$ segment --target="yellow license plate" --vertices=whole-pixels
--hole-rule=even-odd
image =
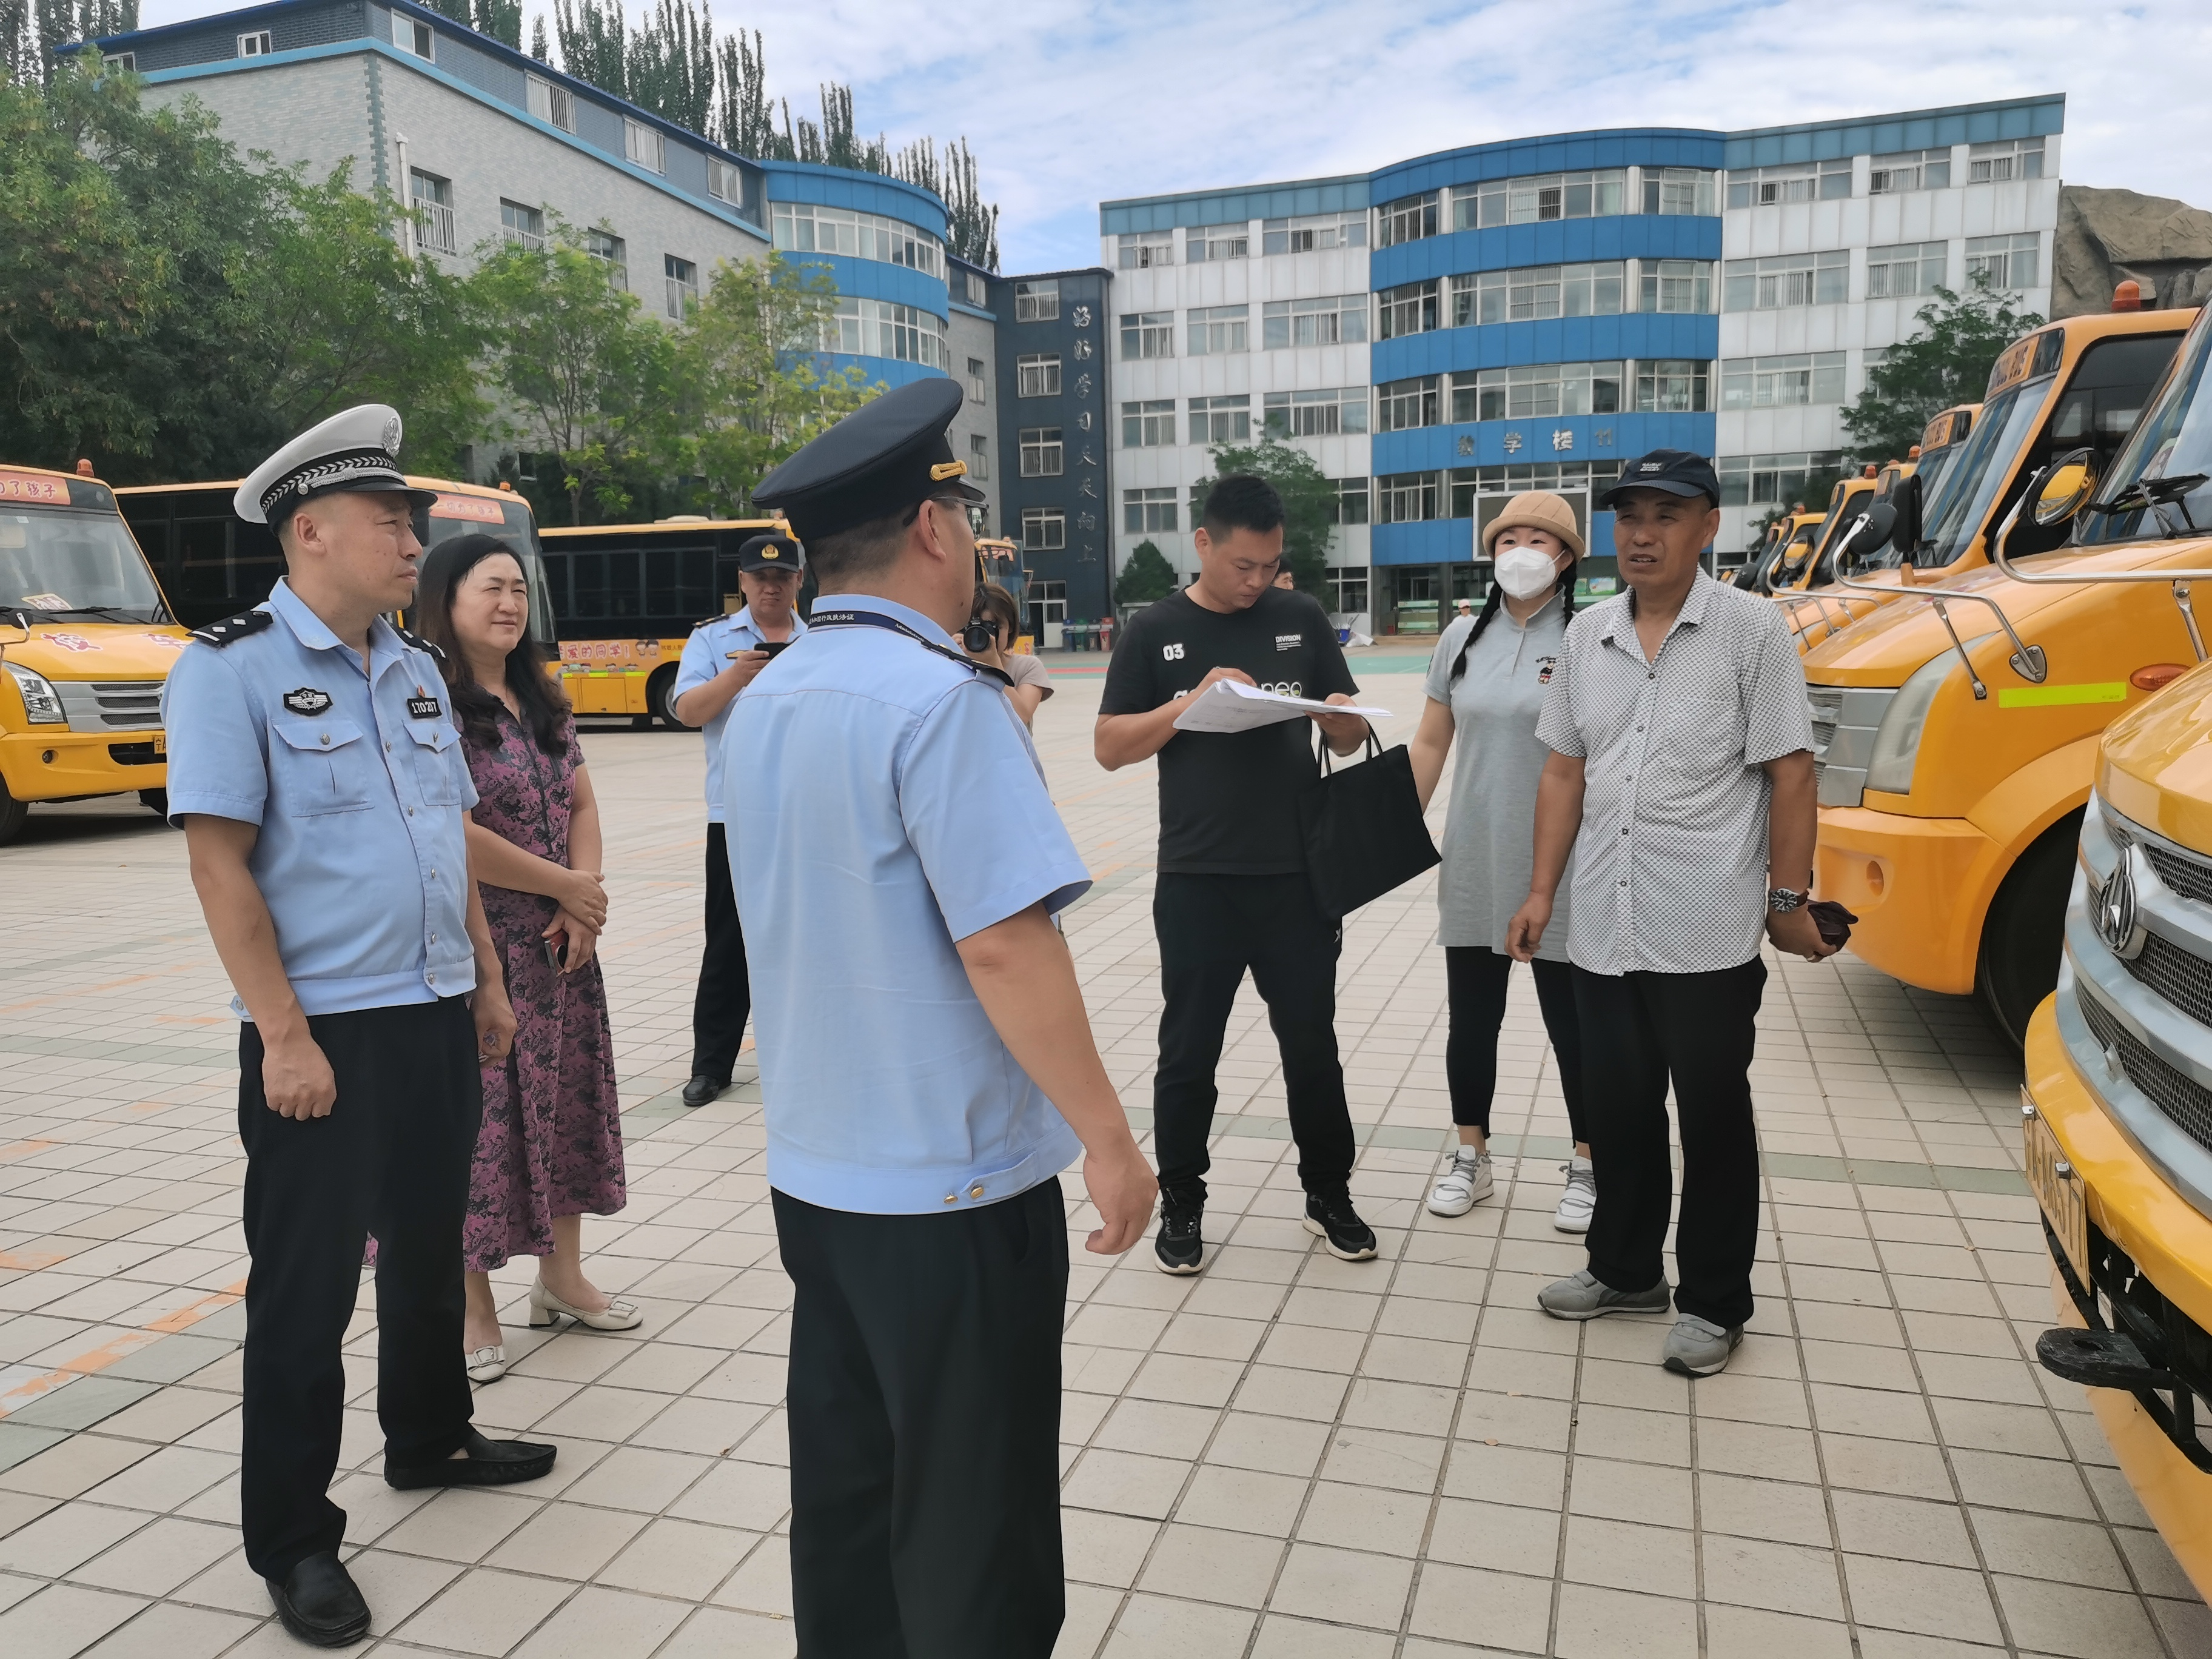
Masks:
[[[2079,1282],[2085,1289],[2089,1286],[2085,1186],[2081,1176],[2072,1169],[2059,1142],[2040,1115],[2025,1119],[2026,1163],[2028,1182]]]

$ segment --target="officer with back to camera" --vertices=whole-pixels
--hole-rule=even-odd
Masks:
[[[726,841],[722,744],[730,711],[738,694],[781,647],[806,631],[795,609],[802,574],[801,550],[789,536],[770,533],[748,538],[738,551],[739,584],[746,604],[734,615],[713,617],[696,625],[685,642],[670,703],[682,723],[705,730],[707,817],[705,944],[694,1002],[694,1061],[681,1098],[690,1108],[707,1104],[728,1086],[750,1008],[750,991],[740,917],[734,900]]]
[[[1048,1659],[1065,1612],[1056,1450],[1069,1218],[1056,1176],[1079,1155],[1099,1224],[1088,1249],[1118,1254],[1139,1239],[1157,1189],[1097,1055],[1069,952],[1052,919],[1091,884],[1043,785],[1036,755],[994,670],[957,650],[978,585],[969,487],[944,435],[963,398],[957,382],[933,377],[889,392],[844,419],[761,482],[754,500],[786,509],[820,586],[809,634],[766,666],[738,699],[726,733],[727,824],[738,901],[752,952],[778,968],[755,986],[770,1185],[782,1261],[796,1289],[788,1358],[792,1574],[799,1650],[809,1659]]]
[[[516,1026],[465,854],[465,820],[475,798],[436,659],[380,614],[412,604],[422,546],[413,517],[435,497],[410,487],[396,465],[402,422],[390,407],[367,404],[331,417],[283,447],[238,489],[234,511],[276,530],[288,572],[261,607],[198,630],[170,672],[164,694],[170,818],[185,831],[192,881],[240,1014],[239,1132],[247,1156],[243,1221],[249,1251],[240,1504],[246,1553],[291,1633],[318,1646],[347,1646],[367,1633],[370,1612],[337,1555],[347,1516],[326,1495],[338,1458],[346,1383],[340,1345],[354,1310],[367,1236],[377,1237],[378,1395],[387,1483],[400,1489],[525,1481],[549,1472],[553,1446],[488,1440],[474,1429],[463,1357],[461,1225],[481,1109],[479,1061],[504,1058]]]

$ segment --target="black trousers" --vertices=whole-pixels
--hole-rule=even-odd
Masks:
[[[1341,947],[1340,927],[1318,910],[1305,875],[1243,876],[1164,872],[1158,877],[1153,908],[1164,999],[1154,1085],[1155,1152],[1163,1195],[1182,1203],[1203,1203],[1210,1158],[1207,1148],[1218,1097],[1216,1071],[1234,998],[1248,968],[1266,1005],[1281,1055],[1300,1181],[1310,1194],[1343,1191],[1356,1153],[1334,1025],[1336,967]]]
[[[749,975],[727,850],[724,824],[708,824],[705,876],[704,946],[695,1000],[693,1075],[707,1075],[726,1083],[730,1078],[741,1045],[750,1006]]]
[[[799,1652],[810,1659],[1048,1659],[1065,1614],[1057,1457],[1062,1329],[1068,1272],[1067,1237],[1060,1183],[1052,1179],[1012,1199],[947,1214],[884,1215],[833,1211],[772,1192],[782,1264],[795,1285],[787,1387],[792,1496],[791,1565]]]
[[[1445,1068],[1455,1125],[1479,1127],[1487,1138],[1496,1084],[1498,1042],[1506,1004],[1512,957],[1486,947],[1446,946],[1449,1018]],[[1589,1140],[1583,1108],[1582,1042],[1571,965],[1538,958],[1532,964],[1540,1012],[1558,1065],[1572,1139],[1578,1143]]]
[[[472,1413],[461,1345],[464,1302],[461,1231],[482,1107],[475,1025],[463,998],[440,1002],[310,1017],[307,1025],[336,1073],[337,1101],[327,1117],[289,1120],[268,1109],[263,1089],[261,1033],[251,1022],[240,1028],[239,1130],[247,1157],[242,1221],[252,1261],[246,1295],[241,1508],[246,1558],[257,1574],[281,1578],[305,1557],[339,1547],[346,1516],[327,1495],[339,1454],[345,1383],[340,1344],[355,1308],[366,1238],[373,1229],[379,1244],[375,1278],[379,1336],[378,1409],[388,1455],[403,1462],[441,1459],[464,1443]]]
[[[1672,1079],[1685,1168],[1676,1243],[1676,1310],[1728,1328],[1745,1324],[1753,1310],[1751,1276],[1759,1227],[1760,1169],[1748,1075],[1766,969],[1755,958],[1726,971],[1679,974],[1638,972],[1613,977],[1574,969],[1574,986],[1584,1039],[1584,1081],[1598,1199],[1587,1242],[1592,1273],[1617,1291],[1645,1290],[1663,1277],[1663,1245],[1673,1202],[1667,1094]]]

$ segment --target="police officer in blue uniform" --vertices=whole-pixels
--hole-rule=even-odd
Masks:
[[[795,609],[802,573],[800,549],[790,537],[770,532],[744,541],[738,553],[739,586],[747,604],[734,615],[719,615],[697,623],[685,643],[670,703],[678,718],[688,726],[705,728],[707,817],[705,944],[695,998],[693,1063],[682,1097],[686,1106],[704,1106],[728,1086],[750,1008],[750,992],[740,921],[732,889],[724,821],[722,742],[730,708],[739,693],[780,649],[806,630]]]
[[[246,1297],[241,1509],[246,1553],[292,1634],[319,1646],[346,1646],[367,1633],[370,1613],[337,1555],[346,1516],[326,1495],[338,1458],[345,1385],[340,1346],[355,1304],[366,1237],[378,1239],[379,1415],[386,1437],[385,1479],[395,1487],[503,1484],[546,1474],[554,1447],[487,1439],[474,1430],[462,1352],[461,1224],[481,1108],[478,1061],[504,1057],[516,1026],[466,856],[464,821],[476,799],[433,651],[380,615],[412,604],[428,492],[410,489],[396,465],[402,422],[388,406],[368,405],[337,414],[284,447],[239,488],[238,516],[275,527],[288,571],[263,606],[195,632],[164,690],[171,819],[185,831],[193,882],[240,1015],[239,1130],[247,1157],[243,1222],[252,1261]]]
[[[753,498],[786,511],[820,586],[808,634],[765,666],[738,699],[726,734],[725,776],[745,780],[724,803],[737,896],[754,959],[777,966],[754,984],[770,1185],[782,1261],[795,1286],[788,1365],[792,1572],[799,1650],[808,1659],[1048,1659],[1064,1615],[1057,1449],[1069,1217],[1057,1176],[1079,1155],[1097,1223],[1088,1248],[1118,1254],[1139,1239],[1158,1190],[1097,1056],[1071,958],[1053,918],[1090,885],[996,671],[966,659],[952,638],[971,616],[978,572],[968,503],[976,498],[944,435],[963,398],[957,382],[932,377],[884,394],[823,434],[761,482]]]

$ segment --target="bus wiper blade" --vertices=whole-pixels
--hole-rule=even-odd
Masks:
[[[2166,539],[2199,531],[2188,510],[2185,498],[2212,479],[2212,474],[2197,473],[2140,479],[2108,502],[2091,503],[2086,510],[2106,514],[2150,510],[2155,514]],[[2176,529],[2164,509],[2168,506],[2178,506],[2186,529]]]
[[[45,610],[39,613],[49,617],[70,614],[108,617],[122,617],[125,612],[119,607],[99,605],[83,606],[62,606]]]

